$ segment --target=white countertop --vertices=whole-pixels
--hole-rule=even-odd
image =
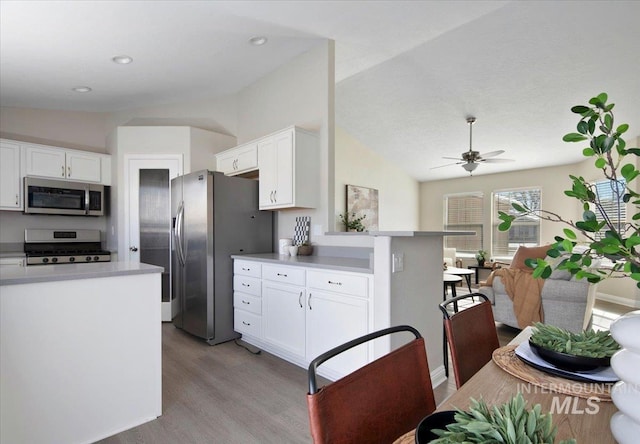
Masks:
[[[0,286],[22,284],[68,280],[97,278],[104,277],[137,274],[160,273],[165,269],[158,266],[141,263],[123,262],[103,262],[99,263],[66,264],[56,265],[41,265],[20,267],[18,266],[0,267]]]
[[[475,231],[412,231],[378,231],[356,232],[328,232],[324,235],[343,235],[352,236],[356,235],[365,236],[377,236],[400,237],[411,237],[434,236],[443,236],[476,235]]]
[[[265,253],[261,254],[232,255],[232,259],[243,259],[269,263],[277,263],[283,265],[303,266],[313,268],[320,268],[363,273],[373,273],[373,266],[368,259],[353,258],[345,257],[318,256],[314,255],[306,256],[297,256],[281,255],[277,253]]]

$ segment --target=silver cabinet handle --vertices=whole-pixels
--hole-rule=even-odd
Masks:
[[[16,205],[19,205],[19,196],[20,195],[16,194]]]
[[[241,285],[245,287],[250,287],[250,284],[247,284],[243,282]]]
[[[273,203],[274,203],[274,193],[273,189],[270,193],[270,202]]]
[[[303,307],[302,302],[302,298],[303,292],[301,291],[299,295],[299,304],[302,309]]]
[[[277,203],[277,190],[274,190],[274,202]]]
[[[309,292],[308,302],[309,310],[312,310],[311,302],[311,298],[312,294],[310,293]]]
[[[135,246],[131,246],[133,247],[130,247],[130,251],[135,252],[139,251],[137,250],[139,249]]]
[[[61,173],[61,177],[64,177],[65,175],[65,166],[63,165],[61,166],[62,170]]]
[[[328,283],[329,284],[341,286],[343,284],[340,282],[334,282],[329,280]]]
[[[281,273],[277,273],[277,276],[288,277],[288,275],[286,274]]]
[[[71,177],[71,167],[69,166],[67,167],[68,171],[68,177]]]
[[[247,322],[243,321],[242,322],[243,324],[247,326],[250,326],[251,324]]]
[[[244,300],[242,300],[242,303],[247,305],[251,305],[249,304],[251,303]]]
[[[242,267],[242,270],[245,271],[249,271],[252,269],[248,268]]]

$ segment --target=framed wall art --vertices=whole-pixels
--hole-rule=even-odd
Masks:
[[[379,206],[378,199],[378,190],[376,189],[353,185],[346,185],[346,210],[350,217],[353,213],[358,218],[365,216],[361,222],[364,226],[365,231],[378,231]]]

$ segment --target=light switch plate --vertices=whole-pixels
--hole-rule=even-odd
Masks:
[[[392,272],[395,273],[400,272],[404,270],[404,254],[402,253],[393,253],[392,256]]]

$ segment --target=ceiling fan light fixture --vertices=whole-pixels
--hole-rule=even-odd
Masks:
[[[87,93],[92,91],[92,88],[91,88],[87,86],[76,86],[78,87],[74,87],[71,89],[75,92],[82,93]]]
[[[462,164],[462,166],[467,172],[471,173],[476,169],[478,165],[477,163],[469,162],[468,163]]]
[[[263,36],[257,36],[250,38],[249,41],[250,44],[256,46],[261,46],[267,43],[268,40],[267,37]]]
[[[129,56],[125,55],[124,55],[113,56],[112,61],[115,63],[124,65],[129,64],[133,62],[133,58]]]

